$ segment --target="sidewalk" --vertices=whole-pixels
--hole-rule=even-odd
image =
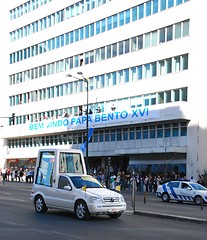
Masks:
[[[198,206],[193,203],[178,203],[174,201],[170,201],[170,203],[164,203],[161,199],[157,197],[155,193],[146,193],[146,199],[144,199],[144,193],[139,192],[135,192],[135,207],[132,207],[132,195],[131,191],[127,190],[121,192],[124,197],[126,202],[127,202],[127,210],[139,215],[150,216],[168,219],[174,219],[184,221],[200,223],[206,223],[207,225],[207,203],[202,206]]]

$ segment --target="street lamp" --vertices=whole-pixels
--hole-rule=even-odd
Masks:
[[[89,98],[89,94],[88,83],[88,79],[85,78],[82,72],[77,72],[77,74],[82,76],[83,81],[86,82],[87,86],[86,84],[87,88],[86,86],[87,94],[86,109],[86,165],[87,171],[89,170],[88,167],[88,143],[89,145],[88,140],[88,130],[89,126],[88,128],[89,122],[88,118],[89,112],[88,108],[89,106],[88,100]]]
[[[89,113],[88,109],[89,105],[88,101],[89,97],[88,97],[89,95],[88,80],[89,79],[85,78],[82,72],[77,72],[78,75],[81,75],[83,81],[86,82],[87,86],[86,84],[87,88],[86,86],[87,93],[87,97],[86,110],[86,159],[85,159],[87,171],[89,170],[88,167],[88,144],[89,138],[88,140],[89,136],[88,132],[89,128],[89,122],[88,117]],[[70,74],[65,75],[68,77],[76,78],[75,79],[79,80],[81,79]]]

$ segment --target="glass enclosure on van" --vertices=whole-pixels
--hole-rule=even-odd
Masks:
[[[46,151],[42,151],[40,154],[39,158],[39,162],[37,166],[37,170],[36,179],[35,183],[38,184],[51,187],[52,186],[53,178],[54,173],[55,169],[59,169],[59,173],[84,173],[84,168],[82,160],[81,154],[77,152],[72,152]]]

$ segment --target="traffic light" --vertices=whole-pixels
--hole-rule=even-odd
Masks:
[[[15,113],[12,113],[12,118],[11,116],[10,121],[11,125],[14,125],[15,123]]]

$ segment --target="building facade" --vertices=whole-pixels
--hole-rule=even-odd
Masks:
[[[116,169],[134,169],[139,172],[150,173],[168,173],[172,175],[186,175],[189,179],[192,175],[196,179],[207,167],[205,143],[207,139],[204,105],[206,89],[202,86],[205,70],[199,48],[204,40],[199,31],[204,23],[201,19],[206,4],[204,0],[198,2],[191,0],[70,0],[15,0],[8,4],[8,18],[9,22],[7,30],[8,48],[7,58],[8,64],[6,81],[8,86],[7,96],[8,108],[4,108],[9,117],[1,128],[1,167],[34,167],[38,149],[53,146],[68,148],[81,148],[86,139],[87,109],[89,128],[92,134],[88,146],[90,168],[99,165],[105,168],[110,164]],[[88,80],[88,110],[87,107],[87,82]]]

